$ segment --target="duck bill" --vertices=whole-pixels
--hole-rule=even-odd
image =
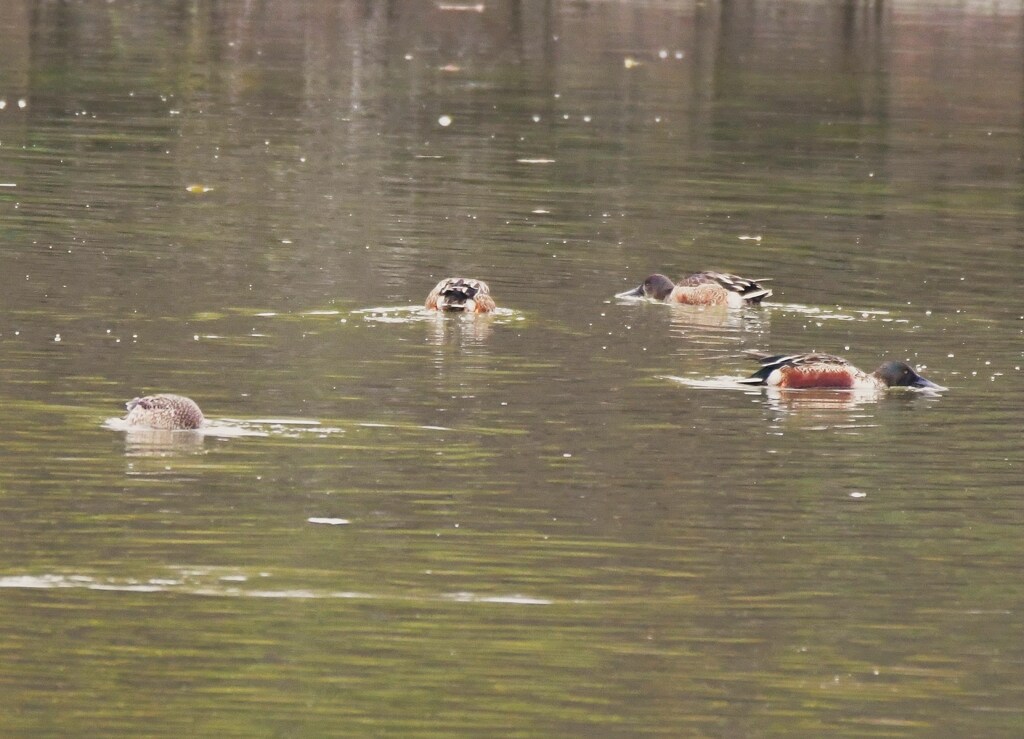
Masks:
[[[910,387],[938,392],[948,390],[948,388],[937,384],[919,375],[917,375],[915,379],[910,383]]]
[[[640,298],[644,297],[643,283],[641,285],[634,289],[620,293],[615,295],[616,298]]]

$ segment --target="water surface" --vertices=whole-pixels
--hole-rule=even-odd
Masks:
[[[991,3],[765,3],[489,2],[484,4],[121,2],[3,4],[0,56],[0,622],[0,730],[9,735],[659,734],[729,736],[1014,736],[1024,729],[1022,600],[1022,312],[1015,287],[1022,273],[1022,11]],[[753,372],[750,350],[839,352],[869,371],[887,358],[908,359],[946,394],[739,391],[726,381]],[[774,294],[759,310],[703,310],[613,299],[655,270],[677,277],[707,268],[772,279]],[[128,398],[159,390],[192,396],[214,424],[202,433],[156,434],[110,428]],[[492,317],[432,317],[417,308],[440,277],[485,278],[503,311]]]

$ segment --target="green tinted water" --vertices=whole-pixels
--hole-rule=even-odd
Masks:
[[[986,5],[487,3],[482,11],[365,3],[17,3],[4,4],[0,70],[0,473],[0,727],[6,735],[636,734],[833,736],[1016,735],[1024,728],[1022,596],[1021,305],[1021,16]],[[887,357],[907,358],[950,391],[939,397],[743,393],[712,381],[753,371],[746,350],[839,352],[869,371]],[[765,308],[730,314],[612,300],[654,270],[677,276],[708,267],[775,279]],[[204,435],[127,434],[103,426],[131,397],[156,390],[189,394],[222,431]],[[447,274],[485,278],[504,312],[488,319],[433,319],[411,309]]]

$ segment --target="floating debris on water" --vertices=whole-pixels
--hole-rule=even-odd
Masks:
[[[495,595],[489,596],[479,595],[469,592],[458,592],[447,594],[446,598],[454,601],[466,603],[496,603],[522,605],[549,605],[554,602],[548,599],[519,595]]]
[[[459,4],[439,3],[436,8],[441,11],[452,12],[474,12],[481,13],[485,11],[485,6],[483,3],[471,4]]]

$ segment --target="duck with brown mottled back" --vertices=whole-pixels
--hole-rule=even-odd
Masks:
[[[123,420],[129,425],[153,429],[168,430],[177,430],[198,429],[206,422],[199,406],[188,397],[172,394],[156,394],[142,397],[137,397],[126,403],[128,413]]]
[[[458,277],[442,279],[429,294],[425,303],[426,309],[450,312],[487,313],[495,310],[496,305],[490,294],[488,284],[480,280]]]
[[[727,273],[705,271],[693,274],[675,283],[663,274],[653,274],[648,277],[635,289],[617,294],[618,298],[644,297],[662,302],[703,306],[722,306],[737,307],[759,304],[764,298],[772,295],[772,291],[754,280]]]

